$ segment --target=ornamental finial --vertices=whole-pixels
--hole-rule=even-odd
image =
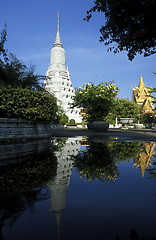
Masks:
[[[54,45],[54,47],[57,46],[63,47],[62,44],[60,37],[60,16],[58,11],[57,18],[57,28],[56,37]]]

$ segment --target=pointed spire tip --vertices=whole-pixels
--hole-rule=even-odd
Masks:
[[[60,36],[60,16],[58,11],[57,18],[57,28],[56,37],[54,45],[54,48],[56,46],[63,47],[62,44]]]

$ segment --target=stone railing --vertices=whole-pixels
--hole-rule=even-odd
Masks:
[[[33,124],[28,124],[28,121],[24,119],[8,118],[0,118],[0,141],[4,141],[21,139],[25,140],[26,139],[33,139],[48,138],[52,136],[53,132],[53,130],[57,128],[61,128],[61,126],[57,125],[53,125],[45,123],[40,122]]]

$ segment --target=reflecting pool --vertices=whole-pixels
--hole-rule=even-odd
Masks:
[[[156,218],[156,173],[155,142],[120,141],[120,139],[110,139],[108,142],[103,139],[92,139],[85,137],[77,137],[73,138],[57,138],[49,140],[36,141],[32,142],[0,144],[0,239],[11,240],[49,240],[53,239],[68,240],[91,240],[96,239],[100,240],[151,239],[156,239],[156,230],[155,226]]]

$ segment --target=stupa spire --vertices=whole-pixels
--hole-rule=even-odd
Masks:
[[[144,77],[140,76],[139,87],[145,87],[144,80],[143,82],[143,78]]]
[[[72,87],[72,83],[70,79],[70,74],[68,68],[67,70],[66,61],[66,53],[64,48],[63,47],[60,36],[60,17],[58,12],[57,16],[56,31],[56,38],[53,46],[50,52],[50,62],[48,70],[46,73],[46,79],[44,83],[45,87],[46,90],[50,93],[54,94],[57,99],[58,106],[59,105],[60,105],[68,117],[70,119],[68,120],[73,119],[78,123],[78,122],[82,123],[82,118],[79,113],[80,113],[80,109],[75,107],[76,108],[71,108],[70,106],[72,105],[73,101],[73,97],[75,93],[75,89]]]
[[[54,45],[54,47],[57,46],[63,47],[62,44],[60,36],[60,19],[59,14],[58,12],[57,19],[57,28],[56,37]]]

